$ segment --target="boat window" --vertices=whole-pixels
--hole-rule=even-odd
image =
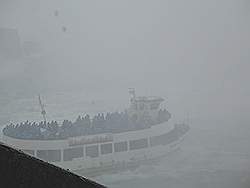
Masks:
[[[135,110],[138,110],[138,106],[136,102],[135,105]]]
[[[133,150],[140,149],[148,147],[148,142],[146,138],[142,139],[134,140],[129,141],[130,150]]]
[[[169,144],[177,140],[178,138],[178,132],[176,131],[171,131],[167,133],[162,135],[156,136],[150,138],[150,144],[151,146],[164,145]]]
[[[79,147],[77,148],[73,148],[65,149],[63,153],[63,157],[64,161],[71,161],[75,158],[79,158],[83,157],[83,147]]]
[[[94,145],[90,146],[87,146],[86,149],[86,156],[90,157],[94,157],[92,158],[97,157],[99,156],[98,149],[98,145]]]
[[[161,135],[159,136],[155,136],[150,138],[150,144],[151,146],[164,145],[163,138],[164,140],[163,136],[165,135]]]
[[[122,142],[114,143],[114,151],[116,152],[120,152],[127,151],[128,150],[128,146],[126,141]]]
[[[144,110],[144,103],[140,103],[139,105],[139,109],[142,110]]]
[[[23,150],[24,153],[34,156],[34,152],[35,154],[34,150]]]
[[[158,103],[153,103],[150,105],[150,109],[153,110],[158,109],[159,105]]]
[[[50,162],[56,162],[61,160],[61,151],[59,150],[37,150],[37,157],[43,160]]]
[[[112,143],[108,143],[110,144],[102,144],[101,147],[101,154],[105,154],[112,153]]]

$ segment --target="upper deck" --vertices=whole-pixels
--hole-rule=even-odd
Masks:
[[[30,140],[59,140],[66,139],[71,137],[93,135],[111,133],[121,133],[131,131],[142,130],[169,120],[171,115],[167,110],[163,110],[159,109],[160,103],[165,99],[158,97],[136,97],[135,94],[131,98],[130,102],[131,102],[129,109],[122,112],[107,113],[107,114],[100,113],[91,118],[87,113],[85,116],[80,116],[73,122],[68,120],[64,120],[60,125],[57,121],[46,122],[48,121],[43,121],[39,123],[26,121],[16,125],[12,124],[6,126],[3,130],[3,134],[10,137],[19,139]]]
[[[149,121],[148,119],[134,119],[129,116],[127,112],[117,113],[119,112],[103,114],[99,114],[90,119],[89,114],[82,117],[80,116],[73,122],[65,119],[60,126],[56,121],[35,123],[36,122],[29,122],[27,121],[16,125],[12,124],[6,126],[3,130],[3,134],[7,136],[19,139],[32,140],[55,140],[66,139],[71,137],[93,135],[111,133],[121,133],[126,132],[146,129],[158,124],[168,121],[171,116],[167,110],[159,110],[157,119]]]

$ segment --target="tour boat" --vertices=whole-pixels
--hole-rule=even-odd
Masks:
[[[160,97],[151,96],[147,97],[140,97],[135,95],[135,91],[131,88],[130,93],[131,95],[129,108],[123,112],[108,113],[105,115],[100,113],[92,118],[88,115],[83,116],[79,116],[75,122],[65,120],[60,124],[55,121],[47,122],[45,116],[46,113],[39,96],[40,104],[42,108],[42,113],[45,120],[39,123],[24,122],[16,125],[12,124],[6,126],[3,130],[3,138],[4,142],[30,155],[58,166],[80,174],[98,174],[103,172],[124,169],[139,165],[145,161],[155,160],[164,156],[178,148],[180,143],[183,139],[189,129],[188,125],[183,123],[179,124],[174,124],[170,123],[171,114],[166,109],[162,110],[160,107],[164,99]]]

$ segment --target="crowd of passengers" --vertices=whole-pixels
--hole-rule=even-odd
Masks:
[[[169,112],[165,110],[159,110],[158,114],[158,118],[155,120],[151,120],[146,118],[142,119],[139,119],[135,116],[129,117],[126,112],[122,112],[108,113],[105,115],[102,113],[95,115],[92,120],[88,114],[84,116],[80,116],[73,122],[68,120],[64,120],[60,126],[57,121],[53,121],[49,122],[44,121],[39,123],[31,122],[27,121],[16,125],[12,124],[6,126],[3,130],[4,134],[15,138],[26,139],[44,140],[63,139],[70,137],[86,135],[94,134],[109,133],[115,133],[133,130],[137,130],[150,127],[152,125],[167,121],[171,116]]]

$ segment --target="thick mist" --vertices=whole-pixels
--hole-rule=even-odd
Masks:
[[[65,102],[64,113],[73,113],[68,106],[74,106],[76,101],[89,100],[95,100],[108,101],[110,109],[120,109],[125,108],[128,102],[127,88],[134,87],[139,95],[155,95],[165,97],[165,105],[171,112],[175,122],[190,121],[196,135],[201,130],[212,130],[218,133],[218,142],[211,144],[225,143],[231,134],[235,140],[228,140],[234,142],[249,136],[250,86],[249,87],[250,52],[250,2],[246,0],[213,0],[167,1],[159,0],[151,1],[147,0],[123,1],[108,0],[104,1],[93,0],[89,1],[43,0],[0,0],[0,28],[11,28],[17,30],[19,38],[21,55],[17,58],[0,58],[0,100],[3,107],[8,107],[8,112],[1,110],[2,122],[16,121],[20,119],[11,117],[11,113],[17,114],[22,105],[26,106],[25,102],[16,103],[20,98],[36,100],[36,95],[40,94],[53,104],[47,108],[58,109],[59,102]],[[35,55],[27,55],[23,49],[31,42],[35,46]],[[51,118],[63,118],[63,114],[51,112]],[[197,137],[210,144],[210,136]],[[234,147],[245,149],[248,142],[244,140],[244,144],[240,144]],[[61,99],[56,97],[59,93],[66,93]],[[192,138],[190,144],[201,141]],[[107,110],[105,104],[97,109]],[[223,134],[227,139],[223,140],[219,134]],[[81,111],[74,108],[74,113]]]
[[[241,119],[245,119],[249,110],[249,87],[247,83],[248,78],[250,41],[249,34],[250,26],[248,21],[249,17],[249,3],[245,1],[197,1],[193,0],[188,2],[180,1],[176,2],[168,1],[130,1],[126,2],[108,1],[94,1],[88,2],[76,1],[72,2],[64,1],[35,1],[27,0],[21,1],[1,1],[1,14],[0,19],[1,27],[17,28],[21,41],[36,41],[42,48],[42,56],[38,61],[40,74],[27,78],[27,82],[34,82],[42,85],[35,88],[35,92],[43,87],[52,90],[76,89],[97,91],[104,93],[110,92],[125,96],[125,92],[128,87],[134,87],[142,93],[153,95],[159,94],[168,97],[169,102],[173,101],[173,108],[184,109],[193,115],[234,116]],[[5,65],[11,73],[17,67],[3,64],[3,68],[1,72],[5,73]],[[19,75],[32,74],[30,67]],[[25,83],[21,83],[18,87],[24,87]],[[36,69],[34,62],[29,62]],[[24,61],[20,64],[28,63]]]

